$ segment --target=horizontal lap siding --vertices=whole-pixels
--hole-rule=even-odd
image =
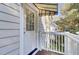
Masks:
[[[16,17],[3,13],[0,12],[0,21],[3,20],[4,21],[8,21],[12,22],[19,23],[19,19]],[[16,19],[17,19],[17,20],[16,21]]]
[[[17,42],[13,44],[11,44],[11,45],[0,48],[0,53],[1,55],[5,54],[3,55],[8,54],[12,52],[13,52],[13,51],[18,49],[19,51],[19,47],[17,46],[19,46]]]
[[[19,54],[18,51],[19,53],[18,49],[17,49],[12,52],[7,54],[10,55],[18,55]]]
[[[20,8],[19,4],[9,3],[2,4],[1,2],[0,7],[0,55],[15,55],[19,54],[19,47],[20,33],[20,15],[19,12],[20,14],[19,10]]]
[[[0,31],[1,29],[19,29],[19,24],[16,23],[12,23],[12,22],[4,22],[4,21],[0,21],[0,24],[1,26],[0,26]],[[5,25],[7,26],[5,27]],[[7,24],[7,25],[6,25]]]
[[[0,30],[0,38],[11,36],[14,36],[19,35],[19,30]]]
[[[19,11],[19,6],[18,8],[19,4],[15,4],[9,3],[10,4],[6,3],[5,5],[6,5],[18,11]]]
[[[6,13],[14,16],[15,17],[19,17],[19,12],[16,10],[6,5],[2,4],[0,4],[0,12],[2,13]],[[15,7],[17,8],[19,6]],[[20,8],[18,8],[18,9],[19,9]]]
[[[0,39],[0,48],[11,45],[12,44],[16,42],[18,42],[19,38],[18,40],[18,37],[10,37],[12,38],[8,38]]]

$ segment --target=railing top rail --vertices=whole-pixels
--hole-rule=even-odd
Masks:
[[[50,34],[53,35],[51,34],[58,35],[65,35],[65,32],[41,32],[41,34]]]
[[[65,36],[79,43],[79,35],[72,34],[72,33],[67,32],[66,31]]]
[[[67,32],[39,32],[42,34],[48,34],[53,35],[51,34],[56,35],[64,35],[66,37],[70,38],[70,39],[75,41],[79,43],[79,35],[77,35]]]

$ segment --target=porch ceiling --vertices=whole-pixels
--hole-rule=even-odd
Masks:
[[[58,4],[56,3],[35,3],[36,7],[41,10],[47,10],[57,12],[58,10]]]

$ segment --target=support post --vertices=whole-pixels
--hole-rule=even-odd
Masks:
[[[23,26],[24,22],[24,16],[23,7],[21,3],[20,4],[20,55],[23,55],[24,53],[24,24]]]

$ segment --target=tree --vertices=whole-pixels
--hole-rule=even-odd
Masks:
[[[65,18],[60,20],[56,22],[58,26],[58,27],[63,29],[63,31],[68,31],[74,33],[78,31],[79,31],[79,4],[70,4],[72,5],[67,13]],[[60,28],[59,30],[61,30]]]

